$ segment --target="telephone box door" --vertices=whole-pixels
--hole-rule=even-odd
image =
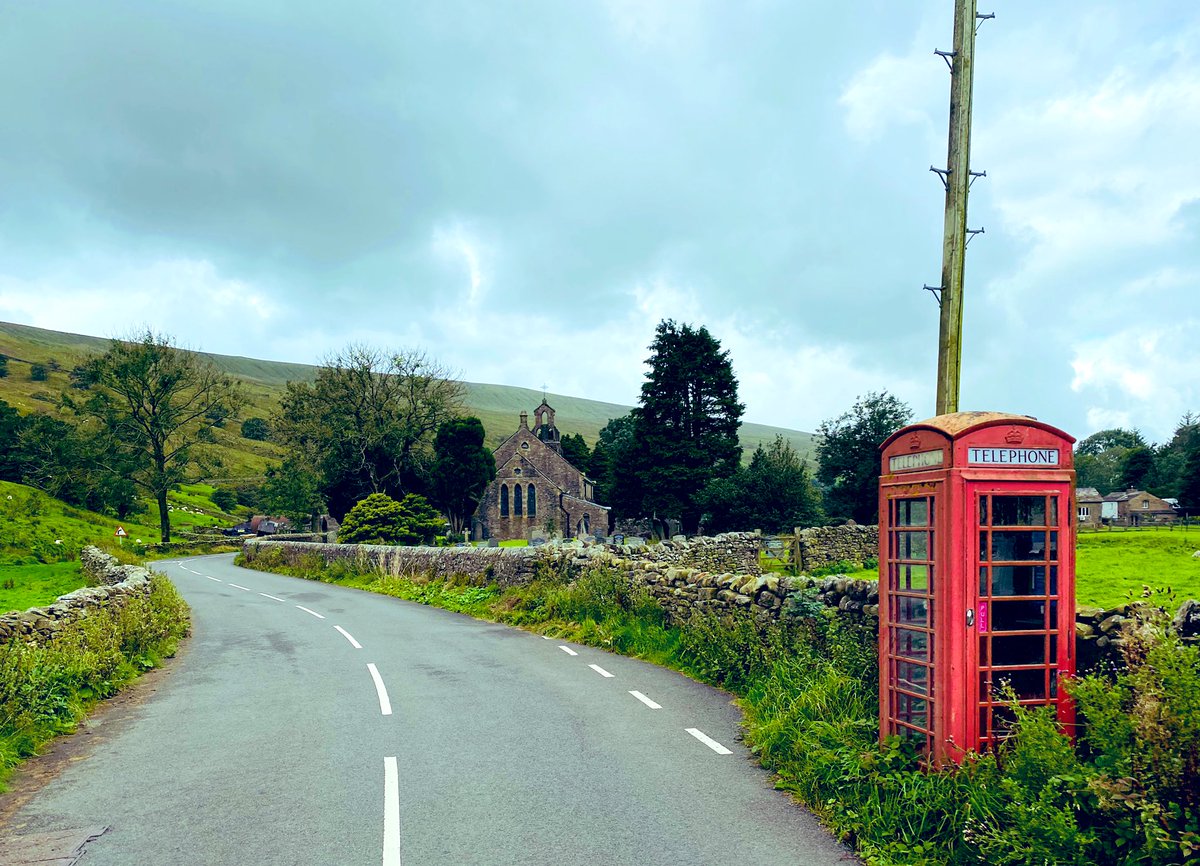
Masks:
[[[977,519],[977,541],[972,552],[978,583],[973,587],[974,635],[967,645],[968,668],[979,672],[969,687],[977,711],[971,720],[976,751],[987,750],[1003,737],[1013,716],[1011,706],[1014,699],[1024,706],[1057,705],[1060,721],[1069,722],[1070,705],[1057,699],[1060,673],[1073,671],[1073,592],[1062,576],[1073,574],[1070,498],[1060,485],[991,481],[966,484],[966,497]]]

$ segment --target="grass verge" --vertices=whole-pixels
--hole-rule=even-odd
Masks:
[[[958,767],[927,772],[912,749],[893,737],[881,746],[878,739],[876,646],[873,622],[828,613],[809,590],[792,594],[778,623],[760,628],[747,618],[724,618],[698,611],[686,622],[668,623],[654,599],[619,573],[596,569],[571,582],[547,569],[527,586],[504,588],[461,580],[431,581],[378,573],[356,573],[350,561],[326,565],[316,556],[288,569],[268,555],[251,566],[360,588],[536,630],[666,665],[736,694],[745,715],[745,740],[764,766],[775,772],[778,787],[791,792],[872,864],[993,864],[1182,863],[1200,855],[1200,651],[1175,639],[1160,620],[1150,623],[1128,648],[1129,668],[1108,678],[1088,677],[1069,685],[1085,724],[1073,743],[1046,712],[1017,709],[1011,736],[998,754],[977,756]]]
[[[0,613],[25,610],[32,607],[40,607],[51,603],[60,596],[86,585],[79,562],[58,562],[58,563],[0,566]]]
[[[144,672],[174,654],[179,640],[188,632],[189,618],[187,606],[167,578],[154,574],[148,596],[131,598],[126,606],[94,609],[88,616],[62,628],[53,639],[38,647],[14,638],[0,645],[0,786],[14,767],[59,734],[70,732],[95,702],[112,695]]]

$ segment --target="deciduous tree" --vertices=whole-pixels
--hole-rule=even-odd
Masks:
[[[427,490],[434,434],[443,422],[457,415],[466,389],[445,368],[421,352],[410,350],[387,353],[365,346],[351,346],[319,368],[314,382],[288,382],[281,411],[273,424],[277,440],[289,448],[321,478],[321,490],[335,517],[344,514],[352,504],[371,493],[384,492],[395,495]]]
[[[827,513],[832,517],[851,518],[862,524],[872,524],[878,521],[878,481],[880,469],[879,447],[893,433],[912,420],[911,408],[885,390],[860,396],[851,409],[836,418],[823,421],[817,431],[818,480],[826,487],[825,500]]]
[[[234,412],[245,400],[239,385],[200,355],[174,346],[168,337],[147,330],[126,340],[113,339],[107,351],[89,361],[93,383],[86,398],[64,397],[64,403],[80,415],[95,419],[115,450],[130,468],[128,477],[157,501],[162,542],[170,541],[170,526],[166,494],[183,479],[198,447],[211,434],[213,423],[209,416],[216,406]]]

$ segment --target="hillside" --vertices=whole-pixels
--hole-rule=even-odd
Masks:
[[[69,387],[68,372],[88,354],[106,350],[107,338],[65,333],[9,323],[0,323],[0,353],[9,356],[9,376],[0,380],[0,397],[22,412],[51,411],[55,394]],[[316,366],[204,353],[221,370],[243,381],[250,401],[240,417],[218,433],[220,465],[210,468],[210,478],[235,478],[261,474],[269,462],[281,459],[280,450],[270,443],[248,441],[240,436],[240,419],[248,417],[269,417],[277,408],[287,381],[310,380],[315,374]],[[466,382],[466,409],[483,420],[489,446],[498,444],[515,430],[521,410],[532,412],[543,396],[541,391],[509,386]],[[633,407],[550,393],[546,397],[556,411],[558,425],[564,434],[579,433],[592,445],[609,419],[624,415]],[[742,424],[740,439],[747,454],[760,444],[770,442],[777,433],[783,435],[802,456],[811,456],[815,437],[808,433],[760,424]],[[29,364],[45,364],[49,369],[48,381],[30,381]]]

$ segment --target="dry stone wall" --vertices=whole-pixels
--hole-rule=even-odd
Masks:
[[[61,628],[86,616],[92,611],[101,608],[126,605],[131,598],[150,595],[150,572],[141,566],[123,566],[113,557],[89,545],[81,551],[80,558],[85,579],[94,585],[84,587],[62,596],[49,606],[32,608],[23,612],[0,615],[0,642],[16,639],[35,644],[42,644],[52,639]]]
[[[851,525],[816,527],[801,530],[796,535],[793,544],[792,562],[800,565],[799,571],[808,572],[842,562],[861,563],[878,557],[879,526]]]
[[[759,536],[747,533],[734,533],[708,538],[678,539],[655,545],[615,545],[579,542],[515,548],[441,548],[332,545],[264,539],[247,540],[242,552],[249,561],[268,556],[290,565],[303,565],[317,557],[326,561],[353,560],[359,568],[401,576],[463,577],[510,586],[532,581],[541,566],[576,577],[592,567],[608,567],[625,574],[636,584],[644,586],[672,619],[684,619],[693,611],[749,616],[762,624],[779,618],[790,595],[800,590],[815,591],[818,601],[846,616],[863,617],[877,625],[879,612],[878,582],[835,575],[820,579],[761,574],[758,561]],[[1111,609],[1079,608],[1076,623],[1077,657],[1080,672],[1120,663],[1120,649],[1137,620],[1133,605]],[[876,527],[834,527],[841,532],[815,531],[807,540],[810,550],[820,550],[827,562],[862,561],[851,554],[852,550],[875,552]],[[1200,642],[1200,602],[1188,601],[1175,616],[1175,629],[1188,640]]]

